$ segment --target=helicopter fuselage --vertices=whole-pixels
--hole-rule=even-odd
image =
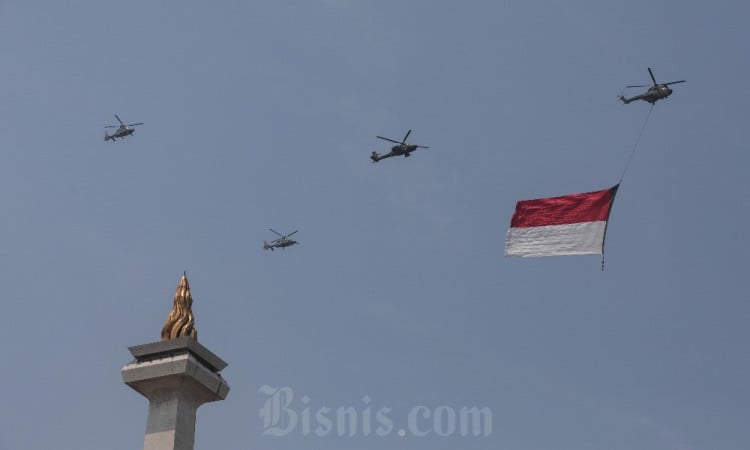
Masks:
[[[279,238],[269,243],[266,241],[263,242],[263,248],[266,250],[274,250],[274,248],[283,248],[294,245],[299,243],[295,240],[289,237],[297,232],[297,230],[289,234],[283,235],[272,229],[268,229],[279,236]]]
[[[132,135],[136,129],[130,127],[122,126],[116,130],[113,134],[109,135],[105,133],[105,141],[110,139],[114,142],[116,138],[123,138]]]
[[[419,148],[428,148],[430,147],[413,144],[405,144],[406,141],[411,132],[409,129],[404,137],[400,142],[387,137],[377,136],[377,138],[397,144],[391,147],[391,152],[382,155],[373,150],[373,151],[370,157],[374,162],[378,162],[379,160],[395,156],[401,156],[408,157],[410,153]]]
[[[119,137],[125,137],[133,134],[135,130],[134,128],[124,127],[120,127],[114,134],[114,136]]]
[[[619,96],[621,101],[626,104],[638,100],[643,100],[653,105],[659,100],[669,97],[673,92],[669,85],[683,83],[687,80],[682,80],[665,83],[657,83],[651,68],[647,68],[653,84],[645,93],[630,98],[626,98],[623,94]],[[627,86],[627,88],[646,87],[645,85],[634,85],[632,86]]]
[[[381,155],[374,151],[371,156],[371,159],[375,162],[379,161],[379,160],[395,156],[402,156],[409,157],[410,153],[416,150],[420,146],[416,145],[401,144],[391,147],[391,152]]]
[[[390,151],[398,155],[402,155],[400,154],[406,155],[411,152],[417,149],[417,145],[406,145],[404,144],[400,145],[393,146]]]
[[[270,243],[264,242],[264,249],[269,249],[273,251],[275,247],[276,248],[283,248],[291,246],[297,244],[296,240],[286,238],[288,239],[283,239],[274,241]]]
[[[104,140],[107,141],[111,139],[113,142],[118,138],[123,138],[129,136],[133,134],[135,130],[134,126],[143,125],[142,122],[130,124],[126,124],[121,120],[117,114],[115,114],[115,119],[116,118],[120,125],[118,126],[114,125],[106,126],[105,129],[114,128],[116,129],[110,136],[105,130],[105,135]]]
[[[295,240],[289,239],[282,239],[273,245],[279,248],[283,248],[286,247],[291,246],[297,243]]]
[[[643,100],[652,104],[659,100],[664,99],[668,97],[672,94],[673,90],[665,85],[658,85],[650,88],[643,94],[633,97],[629,99],[623,99],[624,103],[629,103],[636,100]]]

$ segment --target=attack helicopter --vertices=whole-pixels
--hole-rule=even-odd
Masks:
[[[120,124],[119,126],[115,125],[109,126],[104,127],[107,128],[116,128],[115,132],[109,136],[105,130],[105,135],[104,140],[107,141],[111,139],[113,142],[118,138],[124,138],[133,134],[135,130],[134,126],[142,125],[145,123],[136,123],[125,125],[121,120],[117,114],[114,115]]]
[[[376,136],[377,138],[397,144],[391,148],[391,151],[385,154],[379,154],[373,150],[370,157],[374,163],[386,158],[403,155],[403,156],[408,158],[409,154],[419,148],[429,148],[429,147],[420,145],[410,144],[406,144],[405,142],[412,130],[408,130],[401,142],[388,138],[380,136]]]
[[[653,86],[645,85],[634,85],[626,86],[626,88],[649,87],[649,88],[645,93],[629,98],[624,97],[624,95],[620,95],[618,98],[626,104],[638,100],[643,100],[653,104],[658,100],[667,98],[673,91],[669,86],[674,84],[686,82],[686,80],[675,81],[661,84],[657,83],[654,76],[651,68],[648,68],[649,73],[653,82]]]
[[[299,231],[295,229],[295,231],[286,235],[279,233],[273,229],[268,229],[280,237],[273,241],[269,243],[264,240],[263,245],[264,250],[274,250],[274,248],[284,248],[299,243],[289,237],[293,235]]]

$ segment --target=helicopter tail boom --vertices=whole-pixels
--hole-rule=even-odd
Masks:
[[[620,95],[619,98],[624,104],[628,104],[634,100],[632,99],[627,99],[624,95]]]

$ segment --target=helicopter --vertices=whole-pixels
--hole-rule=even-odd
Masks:
[[[430,148],[425,146],[404,143],[412,131],[408,130],[401,142],[388,138],[380,136],[375,137],[397,144],[391,148],[391,151],[385,154],[378,154],[374,149],[370,157],[373,161],[373,163],[377,162],[382,159],[388,158],[394,156],[398,156],[402,155],[407,157],[418,148]]]
[[[115,125],[111,126],[107,126],[104,128],[117,128],[114,133],[110,135],[105,131],[105,135],[104,140],[107,141],[111,139],[113,142],[118,138],[123,138],[133,134],[135,130],[133,126],[143,125],[143,123],[136,123],[125,125],[121,120],[117,114],[114,115],[120,124],[119,126]]]
[[[653,104],[658,100],[667,98],[673,92],[669,85],[686,82],[686,80],[675,81],[661,84],[657,83],[654,76],[651,68],[648,68],[649,73],[653,82],[653,86],[645,85],[634,85],[628,86],[625,88],[650,87],[645,93],[629,98],[624,97],[624,95],[620,95],[619,98],[623,103],[627,104],[633,101],[639,100],[643,100]]]
[[[280,237],[273,241],[269,243],[264,240],[263,245],[264,250],[274,250],[274,248],[284,248],[299,243],[289,237],[293,235],[299,231],[295,229],[295,231],[286,235],[283,235],[274,230],[275,229],[268,229]]]

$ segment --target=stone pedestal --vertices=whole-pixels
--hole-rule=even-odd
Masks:
[[[136,360],[123,367],[122,372],[123,381],[150,401],[144,445],[144,450],[193,450],[197,408],[203,403],[222,400],[228,395],[229,386],[219,373],[227,364],[192,338],[184,337],[128,348]]]

